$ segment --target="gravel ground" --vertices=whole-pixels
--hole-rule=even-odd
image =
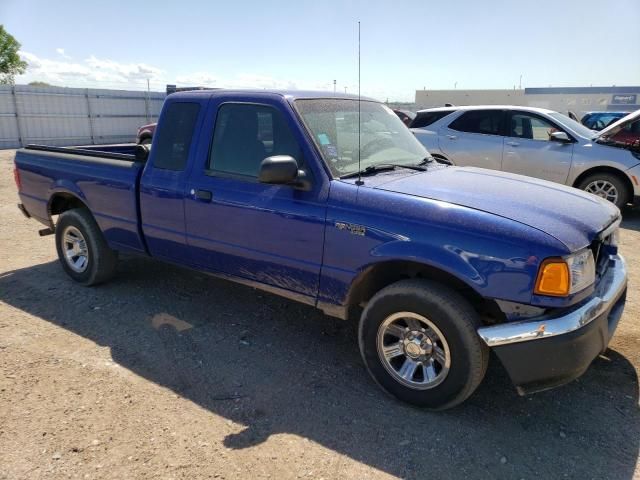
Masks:
[[[121,260],[117,279],[95,289],[77,286],[64,274],[56,259],[53,237],[39,238],[39,224],[25,219],[16,208],[17,196],[12,174],[12,150],[0,152],[0,468],[0,479],[117,478],[275,478],[400,478],[621,479],[639,478],[640,418],[638,395],[640,298],[636,286],[640,280],[640,212],[626,212],[621,248],[628,261],[631,280],[626,310],[608,353],[597,359],[584,377],[562,388],[524,398],[517,396],[498,360],[493,357],[484,383],[466,403],[445,413],[431,413],[405,406],[384,395],[368,377],[358,354],[355,325],[327,317],[312,309],[274,296],[172,266],[134,257]]]

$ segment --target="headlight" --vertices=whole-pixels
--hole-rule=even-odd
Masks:
[[[566,257],[547,259],[541,264],[535,286],[534,293],[541,295],[554,296],[567,296],[583,290],[592,284],[595,280],[595,263],[591,250],[586,249]]]

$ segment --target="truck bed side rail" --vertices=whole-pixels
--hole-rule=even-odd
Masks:
[[[135,162],[136,160],[134,153],[129,154],[79,148],[75,147],[59,147],[42,145],[30,144],[25,147],[26,150],[33,150],[68,154],[72,154],[93,157],[105,158]]]

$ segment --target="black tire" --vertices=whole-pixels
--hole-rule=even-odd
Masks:
[[[401,400],[417,406],[435,410],[441,410],[450,408],[462,402],[472,394],[481,382],[486,372],[489,356],[489,349],[479,337],[476,330],[480,323],[477,313],[465,299],[456,292],[436,282],[420,279],[401,280],[379,291],[368,303],[362,314],[359,327],[359,342],[361,354],[368,371],[376,382],[386,391]],[[389,372],[378,352],[378,333],[381,325],[395,314],[401,312],[412,312],[428,319],[444,336],[450,352],[450,366],[444,378],[435,386],[420,390],[404,385]]]
[[[141,145],[151,145],[152,143],[152,138],[150,137],[148,137],[143,139],[138,143]]]
[[[587,187],[594,182],[599,181],[604,181],[608,182],[616,188],[617,192],[619,192],[617,201],[613,203],[621,210],[630,201],[631,193],[627,185],[621,177],[612,173],[602,172],[598,172],[587,176],[577,185],[578,188],[586,191]]]
[[[117,252],[109,248],[101,231],[89,211],[83,208],[79,208],[66,211],[59,216],[56,226],[56,245],[58,256],[64,270],[73,280],[86,286],[96,285],[110,279],[115,273],[117,265]],[[83,238],[87,253],[86,258],[86,265],[82,271],[74,270],[65,254],[66,245],[70,243],[65,241],[65,234],[74,232],[76,228]]]

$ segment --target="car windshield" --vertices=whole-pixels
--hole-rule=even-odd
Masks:
[[[580,123],[559,112],[549,113],[549,115],[563,125],[567,127],[572,130],[579,135],[585,138],[592,139],[598,134],[594,131],[586,127]]]
[[[406,165],[417,165],[430,155],[392,110],[382,104],[371,101],[360,101],[353,99],[301,99],[295,101],[295,105],[333,175],[339,177],[357,172],[359,168],[358,161],[358,147],[360,143],[360,169],[372,166],[385,164]],[[358,118],[360,114],[360,141],[358,141]]]

